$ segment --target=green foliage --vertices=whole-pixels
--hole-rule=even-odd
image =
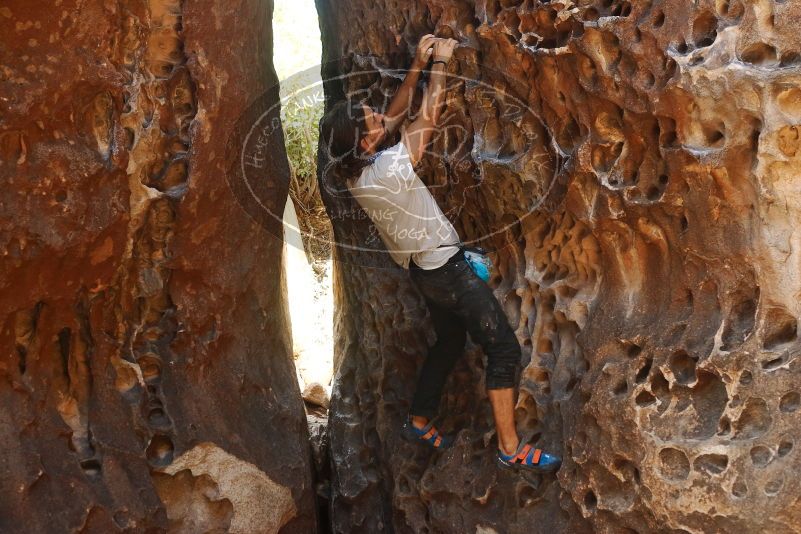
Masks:
[[[331,258],[331,244],[333,233],[317,184],[317,147],[319,136],[318,127],[323,111],[323,104],[321,96],[322,84],[296,79],[282,83],[282,106],[281,115],[285,141],[285,146],[290,168],[290,192],[297,214],[305,249],[315,271],[320,277],[325,275],[324,262]],[[308,90],[301,90],[304,86]]]
[[[297,93],[297,96],[291,96],[283,102],[281,114],[284,133],[286,150],[289,161],[291,173],[290,193],[294,201],[304,210],[308,212],[319,202],[316,173],[317,165],[318,124],[323,112],[323,103],[307,91],[294,91],[292,87],[281,88],[287,94]]]

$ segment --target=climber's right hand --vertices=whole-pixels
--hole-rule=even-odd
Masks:
[[[428,62],[433,52],[433,46],[437,39],[433,34],[426,34],[421,39],[417,47],[414,61],[419,69],[420,68],[424,67]]]
[[[434,61],[440,60],[448,62],[451,59],[454,49],[458,43],[458,40],[447,38],[449,39],[440,38],[435,41],[433,45],[433,57]]]

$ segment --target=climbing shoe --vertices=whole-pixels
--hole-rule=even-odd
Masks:
[[[414,442],[423,442],[434,449],[441,450],[449,448],[452,444],[452,438],[440,434],[433,424],[433,420],[431,420],[422,428],[415,427],[409,415],[402,428],[402,436],[409,441]]]
[[[542,473],[549,473],[558,470],[561,465],[561,460],[559,457],[545,453],[540,449],[535,448],[528,444],[521,441],[517,451],[511,455],[506,455],[499,448],[496,457],[496,463],[503,468],[519,471]]]

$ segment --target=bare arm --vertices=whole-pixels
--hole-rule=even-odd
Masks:
[[[410,124],[403,133],[403,141],[409,153],[412,164],[415,167],[422,157],[438,123],[445,98],[445,84],[446,78],[445,65],[441,63],[435,63],[432,68],[429,84],[424,94],[419,117]],[[434,44],[434,61],[449,61],[457,41],[450,39],[441,39]]]
[[[422,37],[417,47],[416,53],[409,70],[400,87],[393,97],[384,115],[385,127],[390,134],[397,130],[404,120],[407,115],[413,99],[415,90],[421,70],[426,66],[433,51],[433,45],[436,39],[433,35],[427,34]]]

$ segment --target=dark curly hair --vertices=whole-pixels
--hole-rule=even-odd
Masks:
[[[348,178],[358,176],[362,169],[369,164],[369,157],[364,155],[359,144],[365,134],[366,128],[364,108],[365,102],[349,99],[336,102],[320,120],[320,140],[329,159],[330,179],[334,185],[342,186]]]

